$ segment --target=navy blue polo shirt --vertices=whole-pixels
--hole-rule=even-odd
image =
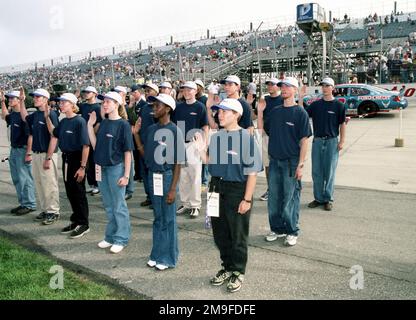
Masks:
[[[139,132],[139,135],[142,143],[145,144],[147,140],[147,132],[148,128],[154,124],[155,122],[154,114],[152,105],[148,103],[143,100],[139,100],[141,101],[135,106],[136,113],[141,119],[141,128]]]
[[[185,123],[185,139],[188,143],[192,138],[193,135],[188,135],[192,129],[201,129],[205,126],[208,126],[208,121],[206,108],[201,102],[197,101],[192,104],[187,104],[186,102],[178,104],[175,110],[172,115],[172,122],[178,125],[182,128],[183,124],[178,123],[181,121]]]
[[[72,118],[65,118],[60,121],[58,127],[54,128],[53,134],[58,140],[58,145],[62,152],[67,152],[82,151],[84,145],[90,145],[88,134],[86,122],[84,118],[80,116],[76,116]]]
[[[91,104],[85,103],[79,105],[79,114],[81,114],[82,118],[84,118],[86,122],[88,122],[90,115],[91,112],[96,112],[97,120],[96,124],[97,123],[101,123],[102,119],[101,114],[101,105],[98,103]]]
[[[44,153],[48,151],[48,149],[51,137],[50,133],[49,133],[43,111],[38,110],[31,114],[26,117],[26,121],[28,125],[29,129],[29,134],[33,136],[32,151],[35,152],[39,152]],[[58,116],[56,112],[51,111],[49,116],[54,127],[57,127],[59,124]],[[57,147],[55,151],[57,153]]]
[[[19,112],[11,112],[10,114],[5,117],[6,122],[9,127],[10,125],[10,134],[11,132],[10,139],[11,147],[16,148],[26,146],[29,133],[29,129],[27,124],[21,119],[21,116]]]
[[[97,140],[94,155],[94,162],[101,166],[113,166],[124,162],[124,153],[133,150],[133,143],[131,131],[131,127],[127,121],[123,119],[113,120],[107,119],[103,119],[97,133]]]
[[[276,97],[266,96],[265,95],[266,107],[263,113],[263,120],[265,121],[270,111],[275,107],[283,105],[283,99],[280,95]]]
[[[165,172],[174,169],[174,164],[184,164],[186,159],[184,139],[182,132],[173,122],[169,122],[168,124],[163,126],[158,123],[154,124],[148,128],[147,136],[147,140],[144,146],[145,150],[145,163],[151,172]]]
[[[221,177],[224,181],[239,182],[245,182],[249,174],[263,171],[261,153],[257,143],[252,135],[246,130],[241,129],[236,131],[228,131],[223,129],[212,135],[209,146],[209,157],[208,170],[212,177]]]
[[[279,160],[284,160],[292,158],[299,157],[300,153],[300,143],[301,139],[310,137],[312,134],[308,115],[304,108],[297,105],[290,107],[276,107],[271,110],[265,122],[264,128],[269,137],[269,142],[268,151],[271,158]]]
[[[202,97],[197,98],[197,101],[201,102],[204,106],[206,106],[208,98],[204,95],[200,96]]]
[[[252,116],[251,107],[247,102],[245,99],[241,98],[237,100],[241,103],[241,104],[243,108],[243,113],[238,123],[239,126],[244,129],[247,129],[254,126],[252,119]],[[220,130],[221,128],[218,117],[218,112],[216,112],[214,116],[214,120],[217,124]]]
[[[339,126],[346,122],[346,110],[343,104],[337,100],[327,101],[322,99],[312,103],[311,105],[305,108],[309,115],[313,121],[313,131],[315,137],[339,137]]]

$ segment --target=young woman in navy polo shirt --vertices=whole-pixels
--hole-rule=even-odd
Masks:
[[[123,103],[122,97],[117,92],[109,92],[103,96],[102,112],[105,118],[101,123],[96,135],[94,131],[94,125],[96,121],[96,117],[95,113],[91,113],[88,123],[88,131],[91,144],[95,152],[94,159],[97,166],[97,180],[102,196],[103,204],[107,214],[108,220],[105,235],[105,239],[98,244],[101,249],[109,248],[112,253],[120,253],[128,243],[130,236],[130,224],[129,213],[125,199],[125,191],[129,181],[130,170],[133,145],[131,130],[129,123],[119,116],[118,109]]]
[[[238,123],[243,113],[243,107],[237,99],[225,99],[219,105],[211,107],[218,110],[218,118],[223,129],[213,135],[208,148],[209,158],[206,152],[206,143],[200,134],[196,135],[197,144],[204,162],[208,163],[209,172],[212,176],[209,192],[219,193],[219,217],[212,217],[212,224],[214,240],[220,252],[223,267],[210,281],[212,285],[219,286],[228,280],[227,287],[228,292],[235,292],[241,289],[245,274],[248,255],[248,245],[249,223],[253,197],[258,172],[262,171],[262,165],[260,149],[249,131],[241,128]]]
[[[70,218],[71,223],[60,232],[63,234],[70,234],[70,238],[75,239],[81,237],[90,231],[88,218],[89,214],[88,203],[86,196],[85,181],[85,174],[89,151],[89,141],[86,123],[86,120],[76,114],[79,110],[77,104],[77,98],[74,94],[66,93],[59,98],[60,102],[59,106],[61,111],[67,117],[60,121],[57,127],[54,126],[49,116],[50,112],[50,108],[45,109],[45,117],[49,132],[53,135],[53,139],[57,139],[59,147],[62,152],[62,163],[63,177],[67,196],[72,208],[73,213]]]

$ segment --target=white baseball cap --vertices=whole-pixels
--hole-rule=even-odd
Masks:
[[[335,85],[335,83],[333,79],[331,78],[327,77],[323,79],[320,84],[321,86],[324,85],[328,85],[334,87]]]
[[[196,81],[195,79],[195,83],[199,86],[203,88],[205,88],[205,86],[202,80],[201,79],[197,79]]]
[[[293,77],[287,77],[283,79],[278,83],[278,86],[287,85],[287,86],[291,86],[297,88],[299,88],[299,84],[297,79]]]
[[[148,87],[148,88],[152,89],[158,93],[159,93],[159,87],[156,85],[152,83],[148,83],[141,86],[144,88]]]
[[[84,92],[89,92],[93,93],[98,94],[98,92],[96,88],[92,86],[89,86],[87,87],[81,91]]]
[[[241,115],[243,114],[243,108],[240,102],[236,99],[227,98],[222,101],[221,101],[219,105],[212,106],[211,109],[216,110],[220,109],[225,110],[231,110],[235,111]]]
[[[239,77],[234,75],[230,75],[228,76],[224,79],[219,82],[222,84],[224,84],[228,82],[234,83],[238,85],[241,85],[241,81]]]
[[[171,89],[173,88],[170,82],[162,82],[159,86],[159,88],[167,88]]]
[[[176,108],[176,103],[173,97],[167,94],[159,94],[157,97],[151,96],[148,98],[149,102],[152,102],[159,101],[167,105],[174,111]]]
[[[122,86],[116,86],[114,89],[114,91],[118,93],[122,92],[126,94],[127,94],[127,88]]]
[[[70,93],[64,93],[58,98],[56,99],[59,101],[68,101],[74,104],[77,104],[78,100],[78,99],[74,94]]]
[[[33,96],[38,96],[47,98],[48,100],[50,99],[50,95],[48,91],[44,89],[36,89],[36,90],[28,95]]]
[[[194,82],[192,81],[189,81],[185,82],[183,85],[182,84],[180,88],[187,88],[197,90],[197,84]]]
[[[120,94],[116,92],[112,91],[114,92],[109,92],[103,95],[98,95],[97,99],[104,100],[105,98],[114,100],[115,101],[119,104],[121,105],[123,104],[123,100]]]
[[[13,98],[20,98],[20,92],[18,91],[12,91],[10,92],[5,94],[6,97]]]
[[[278,85],[281,81],[279,79],[275,78],[271,78],[267,80],[266,80],[265,84],[267,85],[268,84]]]

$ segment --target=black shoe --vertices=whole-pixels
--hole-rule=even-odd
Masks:
[[[130,194],[126,194],[125,196],[125,199],[126,201],[131,199],[133,196],[133,195],[129,193]]]
[[[220,286],[231,277],[232,273],[225,270],[226,269],[221,269],[210,281],[211,285],[218,286]]]
[[[15,214],[21,209],[25,207],[19,206],[15,208],[13,208],[10,212],[10,213]]]
[[[233,272],[231,276],[227,285],[227,291],[231,293],[238,291],[241,289],[243,281],[244,281],[244,275],[238,272]]]
[[[73,223],[71,223],[71,224],[61,230],[61,234],[68,234],[75,230],[75,229],[77,226],[77,224]]]
[[[183,215],[187,214],[191,212],[191,209],[190,208],[186,208],[186,207],[182,205],[182,206],[179,207],[176,212],[177,215]]]
[[[153,205],[151,203],[149,206],[150,211],[151,210],[153,210]]]
[[[311,202],[308,204],[309,209],[310,208],[316,208],[320,206],[322,204],[315,200]]]
[[[26,215],[26,214],[36,211],[35,209],[23,207],[17,211],[16,214],[18,216]]]
[[[40,214],[35,217],[34,221],[38,222],[42,222],[46,217],[46,213],[45,212],[41,212]]]
[[[70,238],[73,239],[79,238],[86,234],[90,232],[90,230],[88,226],[84,225],[78,225],[72,232],[70,235]]]
[[[141,208],[142,207],[146,207],[151,205],[152,203],[150,199],[146,199],[146,200],[140,203]]]
[[[59,220],[59,214],[51,213],[47,213],[44,220],[43,220],[42,224],[45,225],[50,225],[54,223],[58,220]]]
[[[324,206],[324,210],[327,211],[332,211],[333,205],[331,202],[327,202],[329,203],[325,203]]]

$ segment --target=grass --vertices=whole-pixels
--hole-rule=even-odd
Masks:
[[[93,281],[83,276],[78,275],[73,272],[64,269],[63,276],[63,289],[51,289],[50,284],[52,277],[57,277],[57,273],[48,273],[52,266],[59,265],[58,262],[41,254],[30,251],[10,242],[10,241],[0,237],[0,300],[103,300],[126,299],[126,297],[114,288]],[[56,284],[58,281],[51,281]]]

